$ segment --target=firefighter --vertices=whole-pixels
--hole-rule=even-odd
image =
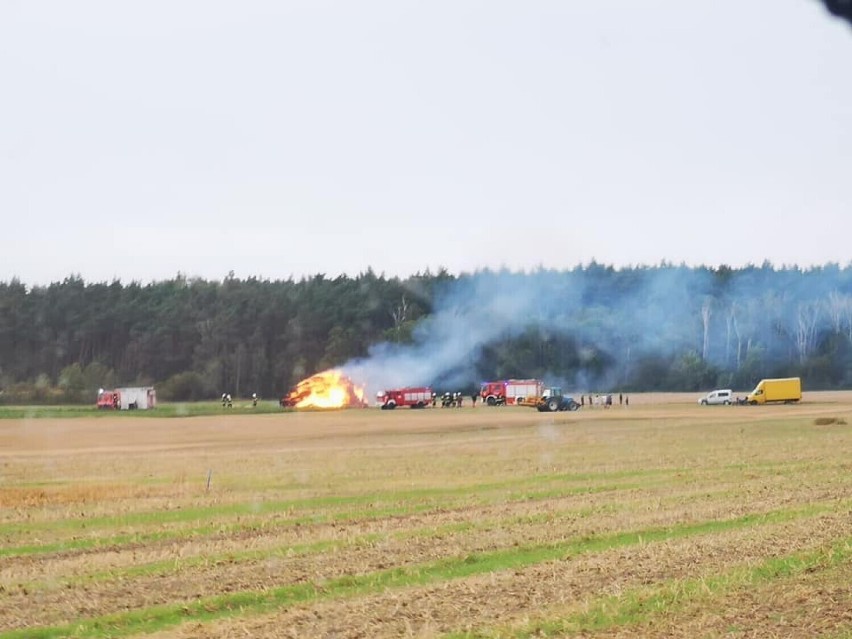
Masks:
[[[252,406],[255,407],[257,406],[258,398],[256,393],[253,393],[252,396]]]
[[[227,406],[227,408],[231,408],[233,407],[232,398],[230,394],[226,394]]]
[[[463,402],[463,395],[460,391],[457,394],[457,407],[461,409]]]
[[[225,408],[227,403],[227,394],[223,392],[221,400],[222,404],[222,407]]]

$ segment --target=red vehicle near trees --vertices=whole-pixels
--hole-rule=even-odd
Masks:
[[[411,408],[424,408],[432,403],[433,390],[429,387],[414,387],[410,388],[396,389],[381,391],[377,393],[377,401],[381,409],[386,410],[394,409],[398,406],[407,406]]]
[[[115,390],[108,390],[100,389],[98,395],[96,404],[98,409],[103,409],[116,410],[120,408],[120,392]]]
[[[511,379],[489,382],[485,382],[481,384],[480,396],[485,404],[491,406],[507,404],[512,405],[519,405],[527,398],[537,398],[541,396],[544,388],[543,381],[535,379]]]

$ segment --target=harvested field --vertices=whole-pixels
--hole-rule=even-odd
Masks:
[[[147,636],[161,638],[216,637],[852,637],[852,497],[852,393],[807,393],[801,405],[754,407],[699,407],[693,394],[631,395],[630,406],[552,414],[516,407],[381,411],[375,410],[208,416],[166,419],[118,417],[0,420],[0,638]]]

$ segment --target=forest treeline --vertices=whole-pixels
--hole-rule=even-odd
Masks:
[[[162,399],[191,400],[219,397],[224,391],[240,396],[278,397],[306,375],[371,355],[371,347],[384,342],[401,349],[414,342],[429,344],[433,319],[461,317],[459,330],[472,330],[463,323],[464,312],[480,303],[483,295],[505,295],[507,300],[518,298],[517,317],[466,356],[464,380],[456,372],[453,383],[473,388],[485,378],[544,377],[578,391],[694,391],[716,387],[750,388],[760,377],[802,375],[806,389],[851,387],[852,383],[852,269],[832,264],[806,269],[765,265],[737,269],[662,265],[618,269],[593,263],[563,271],[541,270],[532,273],[484,272],[458,275],[428,271],[406,278],[388,277],[369,271],[353,276],[274,280],[228,277],[219,282],[181,276],[153,283],[86,282],[77,275],[46,286],[28,286],[17,280],[0,283],[0,404],[93,402],[98,387],[153,383]],[[437,372],[430,382],[440,386],[444,374]]]

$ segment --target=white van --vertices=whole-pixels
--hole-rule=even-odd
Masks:
[[[721,389],[719,390],[714,390],[698,400],[699,405],[730,405],[733,401],[731,389]]]

